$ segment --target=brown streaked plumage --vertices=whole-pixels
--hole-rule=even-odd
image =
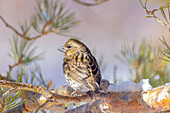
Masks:
[[[66,80],[69,84],[75,91],[78,90],[82,92],[93,91],[97,91],[100,89],[100,85],[101,75],[99,67],[97,62],[95,58],[91,53],[87,46],[81,42],[76,39],[72,39],[72,38],[67,41],[62,49],[58,49],[61,51],[65,53],[64,59],[63,62],[63,67],[65,78]]]

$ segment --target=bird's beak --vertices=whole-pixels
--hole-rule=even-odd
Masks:
[[[65,47],[64,46],[60,46],[62,47],[58,48],[59,51],[65,53],[66,51]]]

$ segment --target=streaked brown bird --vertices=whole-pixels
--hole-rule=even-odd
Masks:
[[[100,71],[98,64],[95,58],[91,53],[87,46],[78,40],[76,39],[71,38],[65,43],[64,47],[59,48],[58,50],[65,53],[65,55],[63,61],[63,67],[65,78],[68,83],[75,91],[74,93],[78,91],[79,92],[97,91],[97,93],[100,89],[101,74]]]

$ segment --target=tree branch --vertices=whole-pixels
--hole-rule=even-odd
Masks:
[[[0,81],[0,87],[12,88],[16,87],[17,90],[26,90],[35,92],[41,94],[45,97],[48,99],[46,100],[51,100],[55,102],[64,103],[73,103],[86,102],[90,102],[94,100],[99,99],[99,97],[97,95],[92,97],[88,95],[79,96],[67,97],[69,96],[64,96],[53,93],[49,90],[40,86],[31,85],[31,84],[22,83],[12,82],[1,80]],[[100,93],[100,98],[107,96],[105,95],[107,94]]]
[[[45,31],[45,29],[50,23],[51,25],[51,21],[47,21],[43,28],[42,27],[42,32],[38,35],[33,37],[29,37],[25,36],[25,32],[24,34],[22,34],[14,28],[14,27],[7,23],[7,22],[1,15],[0,18],[2,21],[6,26],[7,27],[11,29],[13,31],[19,36],[24,39],[29,40],[27,41],[35,40],[43,36],[43,35],[47,35],[49,33],[55,32],[55,30],[47,31]]]
[[[41,98],[44,97],[46,101],[43,102],[45,102],[48,100],[50,100],[53,104],[57,102],[58,104],[67,103],[75,103],[84,102],[88,103],[93,101],[93,100],[97,101],[98,100],[102,100],[103,102],[103,104],[102,104],[104,108],[107,108],[107,110],[116,112],[117,111],[129,111],[133,112],[138,111],[150,112],[157,111],[161,111],[170,110],[170,106],[169,108],[170,102],[170,94],[168,93],[170,90],[170,86],[164,86],[160,87],[144,92],[140,91],[136,92],[116,92],[102,93],[92,94],[91,96],[87,95],[77,96],[78,97],[65,96],[59,95],[55,93],[40,86],[36,86],[28,84],[21,83],[11,82],[0,80],[0,87],[4,87],[11,88],[16,87],[17,90],[27,90],[36,92],[42,94]],[[92,106],[93,104],[91,106],[93,110],[96,106]]]

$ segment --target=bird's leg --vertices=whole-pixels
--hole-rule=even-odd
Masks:
[[[90,96],[92,98],[93,98],[94,92],[95,91],[89,91],[85,93]]]
[[[71,96],[78,96],[78,90],[74,90],[71,94]]]
[[[71,94],[71,96],[75,96],[86,95],[86,92],[79,92],[79,90],[74,90]]]
[[[97,90],[93,92],[96,94],[101,93],[99,92],[101,91]]]

